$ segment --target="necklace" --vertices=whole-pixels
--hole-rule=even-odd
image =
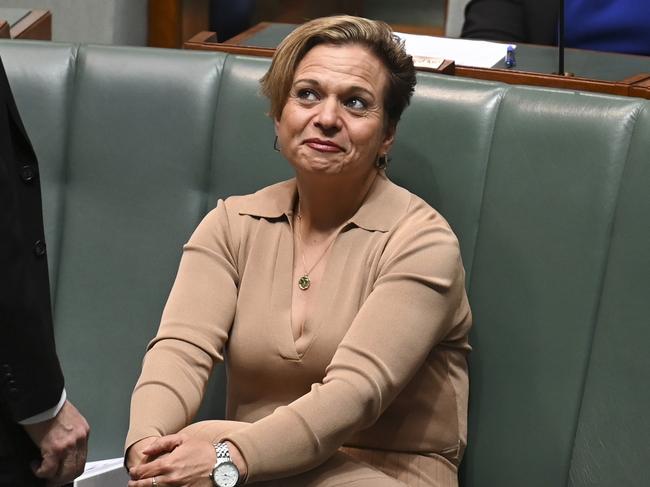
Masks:
[[[311,282],[309,275],[316,267],[320,262],[333,244],[339,231],[343,227],[340,227],[334,232],[333,236],[323,252],[308,271],[305,260],[305,248],[301,234],[301,215],[299,210],[297,214],[298,222],[298,237],[302,251],[303,275],[298,279],[297,283],[300,290],[305,291],[309,289]]]

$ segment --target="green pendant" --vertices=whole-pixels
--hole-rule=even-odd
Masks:
[[[298,282],[298,286],[301,290],[305,291],[306,290],[310,287],[311,281],[310,283],[310,278],[306,274],[299,278]]]

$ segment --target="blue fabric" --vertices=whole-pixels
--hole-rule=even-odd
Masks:
[[[565,0],[565,41],[567,46],[586,49],[650,55],[650,0]]]
[[[255,5],[254,0],[211,0],[210,5],[210,29],[216,31],[218,42],[223,42],[231,38],[249,28],[251,23],[251,19]]]

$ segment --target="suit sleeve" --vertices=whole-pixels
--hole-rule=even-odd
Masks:
[[[271,414],[224,437],[240,449],[248,465],[248,483],[293,475],[313,468],[329,458],[353,434],[374,424],[380,416],[421,367],[435,346],[461,329],[465,330],[469,313],[464,288],[464,273],[456,238],[441,217],[421,207],[409,210],[407,223],[401,224],[388,241],[381,258],[380,272],[375,281],[373,289],[355,317],[326,370],[322,382],[314,384],[309,392],[286,406],[279,407]]]
[[[19,421],[54,407],[62,396],[63,378],[55,348],[50,303],[48,272],[43,225],[37,160],[19,116],[3,66],[0,60],[0,322],[0,402],[13,420]]]
[[[521,0],[471,0],[465,8],[465,20],[461,34],[463,38],[513,42],[531,42],[527,39],[524,6]]]

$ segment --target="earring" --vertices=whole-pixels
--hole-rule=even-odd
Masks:
[[[278,138],[279,137],[275,136],[273,147],[274,150],[279,152],[280,150],[280,148],[278,144]]]
[[[387,154],[382,154],[384,155],[378,155],[378,156],[375,162],[376,167],[380,169],[385,169],[388,165],[389,159]]]

